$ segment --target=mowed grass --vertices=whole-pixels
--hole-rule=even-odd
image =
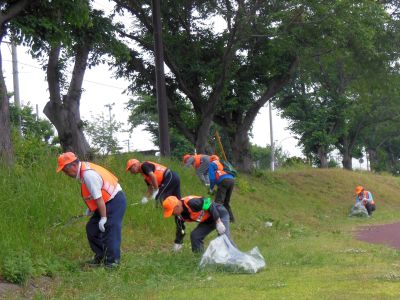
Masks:
[[[221,271],[202,270],[197,267],[201,256],[190,253],[190,236],[185,237],[184,250],[178,254],[171,253],[175,232],[173,219],[163,219],[160,208],[151,203],[144,205],[138,203],[147,189],[140,174],[135,176],[124,172],[127,155],[109,157],[98,162],[116,174],[127,196],[128,204],[123,226],[122,263],[118,270],[110,271],[85,267],[81,263],[92,256],[85,235],[86,218],[72,218],[84,212],[85,207],[80,197],[78,182],[61,174],[55,174],[56,156],[49,155],[31,166],[17,167],[11,171],[1,170],[0,188],[2,189],[0,217],[0,248],[1,278],[13,265],[16,273],[21,267],[18,262],[25,262],[31,267],[24,271],[34,280],[48,275],[51,279],[46,288],[34,288],[34,298],[39,299],[267,299],[400,299],[400,251],[389,247],[364,243],[353,238],[353,231],[363,225],[390,223],[399,220],[400,198],[400,182],[396,177],[335,169],[323,170],[309,168],[294,170],[279,170],[274,173],[258,173],[254,176],[239,175],[231,203],[237,220],[231,227],[233,239],[243,252],[257,245],[266,260],[267,267],[257,274],[234,274]],[[354,201],[354,186],[363,184],[373,192],[378,208],[373,217],[368,219],[348,218],[348,212]],[[200,183],[192,169],[184,169],[178,161],[161,159],[161,162],[180,174],[182,195],[206,195],[206,190]],[[23,297],[25,292],[32,289],[31,284],[24,284],[22,293],[6,295],[10,299]],[[207,238],[206,243],[215,237],[214,233]],[[190,224],[188,232],[197,224]],[[272,222],[272,227],[266,226],[266,222]],[[148,160],[158,160],[152,156]]]

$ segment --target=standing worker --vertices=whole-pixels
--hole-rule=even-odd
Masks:
[[[375,202],[374,203],[373,197],[370,191],[365,190],[363,186],[358,186],[355,188],[356,198],[356,204],[360,202],[364,205],[367,210],[369,216],[371,216],[373,211],[377,210],[376,209]]]
[[[223,205],[227,210],[229,214],[230,218],[230,223],[235,221],[230,204],[230,201],[235,182],[234,176],[224,171],[224,168],[221,162],[217,159],[211,162],[209,166],[210,192],[210,194],[213,194],[215,185],[219,186],[218,187],[214,201]]]
[[[182,249],[184,234],[185,236],[185,226],[184,222],[199,222],[198,226],[191,232],[191,244],[193,252],[202,252],[204,248],[203,242],[205,237],[216,228],[218,234],[226,234],[230,239],[229,219],[229,215],[226,209],[222,205],[211,202],[210,198],[205,198],[197,196],[188,196],[182,199],[181,200],[174,196],[168,196],[163,202],[164,217],[167,218],[173,215],[175,216],[176,230],[176,237],[174,243],[173,250],[177,252]]]
[[[146,194],[141,200],[142,204],[146,204],[148,202],[148,198],[152,197],[151,198],[157,201],[161,204],[164,199],[169,196],[173,195],[179,198],[181,197],[180,188],[180,178],[176,173],[164,166],[150,161],[146,161],[142,163],[136,159],[128,159],[126,166],[126,171],[135,174],[139,173],[143,176],[146,183],[148,187]]]
[[[117,178],[110,172],[102,167],[90,162],[81,162],[73,152],[67,152],[59,155],[58,162],[57,173],[62,171],[67,175],[80,181],[81,185],[81,193],[89,211],[93,213],[86,226],[87,239],[91,248],[95,255],[94,259],[88,262],[91,266],[97,266],[104,263],[105,267],[110,268],[118,266],[120,259],[120,252],[122,221],[126,208],[126,198],[119,183]]]
[[[201,181],[206,187],[210,187],[210,182],[208,172],[209,165],[212,158],[214,158],[218,159],[219,158],[215,155],[210,156],[202,154],[194,154],[196,155],[185,154],[183,157],[183,163],[185,167],[188,167],[193,166],[195,169],[197,175]]]

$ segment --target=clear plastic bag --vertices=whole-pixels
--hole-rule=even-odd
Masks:
[[[357,202],[351,209],[349,213],[349,216],[352,217],[369,217],[368,212],[364,205],[360,202]]]
[[[210,242],[209,246],[203,255],[199,265],[201,268],[210,267],[240,273],[257,273],[258,271],[266,266],[265,260],[259,251],[257,246],[245,253],[236,248],[225,234],[223,234]]]

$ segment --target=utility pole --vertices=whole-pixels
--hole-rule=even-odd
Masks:
[[[152,17],[153,21],[154,43],[155,68],[156,76],[156,90],[158,111],[159,121],[159,136],[160,152],[161,156],[170,156],[170,148],[168,128],[168,110],[166,100],[166,92],[165,83],[164,64],[163,45],[162,34],[161,17],[160,0],[152,0]]]
[[[271,152],[271,171],[274,171],[275,169],[275,151],[274,147],[273,130],[272,113],[272,103],[270,99],[269,101],[269,109],[270,127],[270,134]]]
[[[22,121],[20,112],[21,106],[20,99],[19,86],[18,65],[17,52],[17,48],[15,44],[11,43],[12,64],[13,73],[13,77],[14,97],[14,103],[15,105],[18,110],[18,131],[21,136],[22,134],[22,130],[21,125]]]

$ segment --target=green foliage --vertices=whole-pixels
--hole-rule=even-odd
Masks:
[[[12,283],[22,284],[26,283],[31,276],[33,272],[33,266],[31,258],[29,253],[25,252],[19,253],[12,253],[14,254],[9,253],[2,261],[2,274],[5,280]]]
[[[49,143],[50,139],[54,137],[54,131],[52,126],[50,122],[44,119],[38,118],[36,114],[33,112],[33,108],[29,104],[25,105],[20,109],[13,104],[10,105],[10,118],[11,124],[14,129],[19,130],[20,126],[22,135],[27,139],[34,139],[48,143]]]
[[[122,132],[122,127],[123,123],[115,120],[115,115],[111,115],[111,109],[109,118],[105,117],[104,113],[96,116],[92,116],[91,120],[85,121],[84,129],[88,136],[91,146],[94,151],[103,155],[113,154],[118,153],[121,148],[118,145],[118,141],[117,137],[119,132]]]

